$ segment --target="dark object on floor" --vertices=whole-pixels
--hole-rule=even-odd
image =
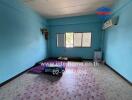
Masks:
[[[47,66],[49,66],[49,65],[56,65],[55,67],[57,67],[58,68],[58,67],[61,67],[59,68],[59,72],[60,72],[60,70],[62,70],[65,69],[66,66],[66,62],[65,61],[49,60],[44,62],[43,61],[39,63],[28,72],[35,73],[35,74],[40,74],[40,73],[43,73],[44,70],[47,69]],[[58,71],[57,68],[54,73],[57,73]],[[62,68],[60,69],[60,68]],[[48,70],[47,71],[48,72]],[[53,66],[52,66],[53,67]],[[45,68],[46,67],[46,68]],[[57,72],[56,71],[57,71]]]
[[[55,65],[51,64],[53,65],[45,65],[44,70],[45,73],[49,73],[49,72],[53,74],[54,75],[64,74],[62,73],[65,71],[65,67],[61,65]]]
[[[67,59],[59,59],[59,57],[52,57],[48,58],[48,61],[62,61],[67,62],[68,61],[68,57]],[[66,58],[66,57],[65,56],[65,58]]]
[[[42,65],[36,65],[36,66],[29,70],[29,72],[37,74],[43,73],[42,72],[44,68]]]
[[[84,60],[80,57],[68,57],[68,60],[71,61],[77,61],[82,62]]]

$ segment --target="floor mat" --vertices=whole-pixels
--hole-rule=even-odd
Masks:
[[[35,65],[32,69],[29,70],[29,72],[38,74],[42,73],[45,66],[46,65],[52,64],[56,65],[60,65],[61,67],[61,65],[65,67],[66,67],[66,62],[64,61],[60,61],[52,60],[48,60],[50,61],[43,62],[40,64]]]

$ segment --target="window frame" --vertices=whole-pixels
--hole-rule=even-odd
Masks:
[[[74,47],[74,39],[73,42],[73,48],[92,48],[92,32],[72,32],[76,34],[79,33],[83,33],[81,34],[86,33],[90,33],[91,35],[91,42],[89,47],[83,47],[82,44],[82,40],[83,36],[82,34],[81,41],[81,46],[79,47]],[[73,36],[74,38],[74,35]],[[65,39],[65,41],[66,41],[66,40]]]
[[[68,48],[66,49],[75,48],[92,48],[92,43],[93,37],[92,39],[93,35],[92,37],[92,32],[66,32],[64,33],[57,33],[56,44],[58,49],[59,48]],[[82,43],[83,33],[90,33],[91,35],[91,39],[90,46],[85,46],[87,47],[83,46],[82,47]],[[66,47],[66,33],[73,33],[73,47]],[[75,46],[74,48],[74,34],[79,34],[77,33],[82,33],[81,40],[81,46],[80,47],[78,46],[79,47]],[[64,36],[64,46],[62,47],[59,46],[58,48],[58,34],[63,34]]]

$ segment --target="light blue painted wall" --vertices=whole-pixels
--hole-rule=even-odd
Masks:
[[[40,28],[45,26],[46,24],[46,20],[44,20],[29,8],[24,5],[20,0],[0,0],[0,83],[1,83],[7,80],[25,70],[29,68],[37,62],[47,57],[46,48],[47,48],[46,43],[46,42],[40,31]]]
[[[93,54],[95,49],[100,49],[101,47],[101,39],[102,35],[101,28],[101,22],[96,15],[89,15],[91,16],[86,16],[74,17],[64,18],[58,19],[48,20],[49,28],[50,32],[49,30],[49,39],[48,43],[49,56],[52,57],[66,56],[71,57],[81,57],[87,59],[91,59],[93,58]],[[56,44],[57,44],[57,38],[56,34],[59,33],[64,33],[67,32],[92,32],[92,47],[90,48],[58,48]]]
[[[131,11],[132,7],[132,0],[119,0],[113,9],[114,15],[115,16],[119,16],[119,22],[117,26],[114,26],[106,30],[105,35],[105,42],[104,40],[105,46],[105,59],[107,64],[109,65],[123,76],[128,80],[131,82],[132,82],[132,15]]]

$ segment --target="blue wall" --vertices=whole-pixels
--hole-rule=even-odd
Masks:
[[[49,56],[52,57],[66,56],[71,57],[80,57],[88,59],[92,59],[93,57],[93,51],[96,49],[100,49],[101,47],[101,39],[102,35],[101,28],[101,22],[96,15],[92,15],[88,16],[74,17],[67,18],[63,18],[59,19],[48,20],[49,28],[50,32],[49,33],[49,39],[48,44]],[[59,33],[64,33],[66,32],[92,32],[92,47],[90,48],[58,48],[56,44],[57,44],[56,40],[57,38],[56,34]]]
[[[119,16],[119,22],[117,26],[114,26],[105,31],[105,40],[104,42],[105,44],[105,59],[107,64],[109,65],[123,76],[128,80],[131,82],[132,82],[132,15],[131,11],[132,7],[132,0],[119,0],[113,9],[113,16]]]
[[[46,42],[40,31],[40,28],[45,26],[46,24],[46,20],[44,20],[30,9],[31,8],[27,8],[20,0],[0,0],[0,83],[1,83],[7,80],[23,71],[27,69],[33,65],[37,62],[47,57],[46,48],[47,48],[46,43]]]

